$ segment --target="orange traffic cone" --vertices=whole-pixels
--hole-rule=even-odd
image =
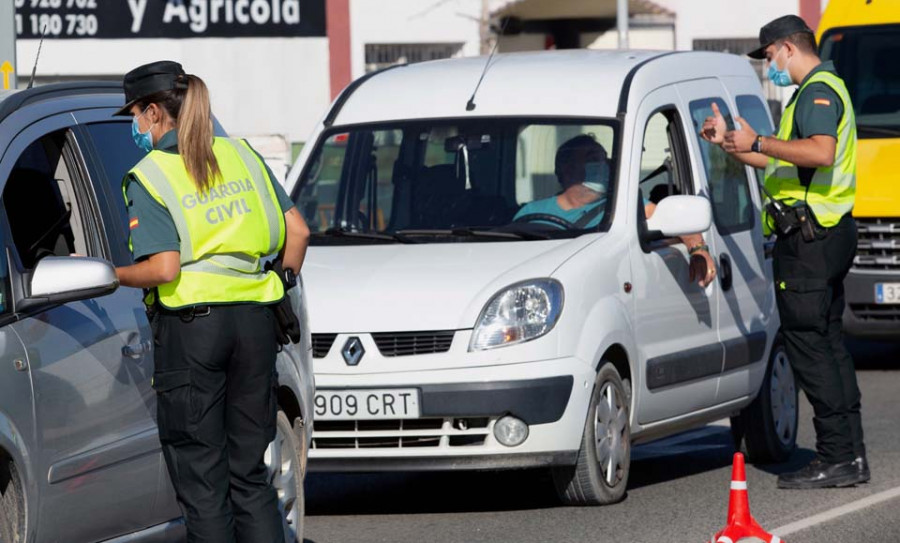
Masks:
[[[741,453],[735,453],[733,459],[732,477],[728,513],[728,524],[724,529],[715,534],[711,543],[735,543],[744,538],[755,537],[767,543],[785,543],[779,538],[763,530],[750,514],[745,468],[744,457]]]

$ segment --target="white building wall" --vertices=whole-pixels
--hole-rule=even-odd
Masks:
[[[676,50],[691,50],[694,39],[739,38],[757,38],[760,27],[772,20],[783,15],[799,14],[799,0],[757,0],[753,1],[733,0],[652,0],[657,4],[676,13]]]
[[[204,38],[200,39],[62,40],[45,39],[37,72],[43,78],[120,78],[129,70],[144,63],[165,59],[180,61],[186,71],[200,76],[209,85],[214,113],[229,132],[243,136],[280,135],[291,141],[305,141],[330,100],[328,40],[324,38],[247,38],[237,39]],[[27,84],[38,46],[38,40],[20,40],[17,45],[18,69],[20,86]]]
[[[365,73],[365,44],[432,43],[463,43],[462,56],[476,56],[480,54],[479,19],[481,15],[482,0],[351,0],[351,26],[352,74],[355,79]],[[505,0],[492,0],[490,5],[492,10],[503,4]]]

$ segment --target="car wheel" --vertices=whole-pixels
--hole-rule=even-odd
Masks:
[[[279,410],[277,416],[276,436],[274,440],[269,446],[265,454],[265,462],[269,470],[271,480],[279,499],[279,506],[284,522],[286,543],[303,543],[304,513],[305,505],[302,472],[301,468],[303,455],[302,447],[287,416],[283,411]]]
[[[615,503],[624,498],[630,467],[630,410],[629,395],[618,372],[611,363],[605,362],[597,374],[583,433],[583,438],[575,466],[556,467],[551,470],[559,498],[567,505],[601,505]]]
[[[0,543],[20,543],[24,541],[25,519],[24,494],[22,490],[22,484],[14,463],[0,454]]]
[[[793,374],[783,343],[776,338],[760,391],[752,403],[742,410],[738,416],[732,418],[732,430],[734,439],[738,449],[742,438],[750,463],[778,463],[786,461],[796,444],[798,421],[798,393]]]

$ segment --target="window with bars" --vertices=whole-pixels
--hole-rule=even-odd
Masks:
[[[450,58],[461,55],[464,43],[407,43],[403,44],[365,44],[365,55],[366,71],[370,72],[396,64],[411,63]]]

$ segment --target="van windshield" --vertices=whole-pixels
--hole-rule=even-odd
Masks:
[[[823,60],[833,60],[839,75],[844,79],[852,99],[860,138],[900,138],[900,40],[900,25],[881,25],[877,26],[850,27],[831,30],[823,37],[821,49]]]
[[[532,120],[501,118],[469,120],[405,122],[388,125],[341,128],[325,133],[301,177],[294,198],[313,234],[313,244],[403,243],[509,241],[571,237],[607,228],[614,187],[617,158],[616,121]]]

